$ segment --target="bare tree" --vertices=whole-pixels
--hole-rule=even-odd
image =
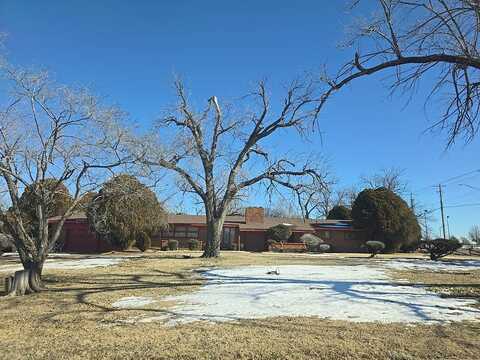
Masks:
[[[358,195],[359,191],[359,190],[356,185],[355,185],[350,186],[350,187],[339,190],[339,194],[341,192],[344,205],[350,208],[353,208],[353,205]]]
[[[371,176],[362,176],[361,179],[362,183],[365,187],[375,189],[381,187],[383,187],[396,193],[400,195],[405,194],[407,187],[407,183],[403,180],[404,170],[392,167],[393,168],[382,169],[381,172],[375,174]]]
[[[124,153],[123,139],[127,139],[126,134],[119,125],[119,120],[125,115],[116,108],[102,106],[96,98],[83,89],[74,90],[54,83],[45,72],[33,72],[14,68],[4,63],[1,68],[3,79],[2,87],[6,92],[0,110],[0,180],[7,189],[10,208],[5,218],[9,231],[14,239],[24,270],[16,272],[10,280],[10,293],[20,295],[31,292],[37,292],[43,289],[41,278],[43,265],[48,255],[49,250],[58,239],[65,221],[88,192],[94,190],[107,171],[126,163],[128,159]],[[52,201],[57,191],[61,191],[63,185],[67,186],[72,192],[73,201],[61,216],[56,226],[50,232],[46,210]],[[27,186],[35,198],[35,213],[39,223],[37,233],[31,234],[26,228],[19,202],[22,192]],[[48,187],[42,186],[47,179],[55,179],[56,186]]]
[[[325,161],[317,161],[318,176],[307,180],[303,179],[298,182],[284,185],[292,191],[296,203],[303,219],[309,219],[318,218],[320,215],[326,217],[325,210],[327,214],[331,208],[339,202],[343,201],[343,193],[334,191],[334,187],[337,181],[331,173]],[[313,157],[318,158],[318,156]]]
[[[304,220],[316,218],[323,215],[324,197],[326,193],[330,193],[328,199],[330,205],[333,191],[333,187],[336,183],[336,179],[333,178],[324,161],[316,161],[316,167],[318,176],[313,178],[306,178],[302,177],[295,179],[290,183],[284,184],[284,187],[290,190],[291,194],[286,195],[283,193],[279,192],[280,198],[274,207],[270,206],[267,210],[269,216],[278,217],[288,217],[301,216]],[[319,155],[311,155],[308,157],[317,159]],[[296,205],[294,210],[292,207],[292,202]],[[273,196],[276,194],[268,194]]]
[[[266,207],[265,210],[265,216],[271,217],[284,218],[292,218],[299,217],[298,213],[295,212],[290,203],[287,199],[284,198],[283,201],[279,201]],[[288,202],[287,204],[284,202]]]
[[[479,79],[480,61],[478,46],[480,23],[480,3],[476,0],[377,0],[376,10],[370,19],[359,20],[353,31],[353,36],[345,45],[357,49],[352,60],[343,65],[334,76],[324,74],[323,78],[328,86],[322,100],[322,107],[329,97],[348,84],[358,79],[377,73],[386,73],[391,75],[388,80],[392,91],[400,89],[413,95],[420,80],[434,78],[425,104],[436,98],[442,102],[442,113],[439,118],[432,126],[444,129],[448,132],[448,146],[452,145],[457,137],[462,136],[469,142],[476,134],[479,127],[479,91],[480,83]],[[358,5],[360,0],[353,2]]]
[[[342,190],[336,190],[335,187],[337,181],[330,177],[328,173],[322,173],[322,176],[311,183],[301,184],[294,188],[293,191],[299,208],[304,219],[326,218],[330,210],[335,206],[344,204],[346,196],[346,193]]]
[[[156,141],[142,139],[144,163],[153,169],[160,167],[171,171],[177,174],[184,191],[195,194],[204,204],[207,222],[207,238],[203,257],[215,257],[219,255],[220,243],[224,220],[232,201],[250,187],[261,184],[272,186],[289,186],[294,178],[303,177],[318,178],[317,170],[307,163],[298,164],[289,156],[282,157],[278,155],[278,150],[269,152],[263,147],[265,140],[282,131],[293,129],[302,132],[307,124],[315,119],[321,98],[317,83],[310,79],[294,80],[287,88],[285,96],[277,113],[272,110],[265,83],[260,81],[256,90],[243,98],[249,108],[237,110],[228,106],[222,106],[216,95],[209,98],[207,106],[198,112],[191,106],[182,81],[175,81],[175,87],[178,98],[178,106],[160,122],[161,130],[165,127],[176,135],[172,142],[166,145],[164,139]]]
[[[473,225],[468,234],[470,241],[478,245],[480,245],[480,226],[476,225]]]
[[[333,207],[345,204],[346,198],[346,193],[342,190],[337,190],[333,187],[324,187],[320,193],[319,201],[320,207],[320,214],[322,218],[326,219],[328,216],[328,214]]]

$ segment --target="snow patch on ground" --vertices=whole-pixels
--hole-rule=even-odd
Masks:
[[[112,307],[116,308],[125,309],[131,309],[142,308],[142,307],[156,302],[155,300],[149,297],[140,297],[133,296],[129,297],[125,297],[120,299],[112,304]]]
[[[98,267],[103,267],[108,266],[117,265],[124,261],[128,259],[128,257],[116,257],[111,256],[107,257],[88,257],[74,258],[66,260],[62,260],[55,258],[48,258],[44,265],[44,269],[86,269]],[[11,272],[16,271],[24,269],[21,264],[1,265],[0,268],[0,272],[5,271]]]
[[[443,298],[419,286],[411,286],[401,283],[392,283],[384,268],[365,265],[349,266],[321,266],[289,265],[276,267],[258,266],[208,270],[202,273],[208,282],[197,291],[183,295],[167,297],[161,300],[175,301],[178,305],[168,309],[168,316],[163,312],[155,316],[138,319],[139,322],[165,321],[167,325],[174,325],[202,320],[206,321],[217,322],[280,316],[316,316],[323,318],[361,322],[373,322],[436,323],[449,321],[480,320],[480,310],[471,307],[475,300]],[[267,275],[267,271],[279,270],[279,275]]]
[[[381,263],[388,268],[395,270],[413,270],[436,271],[465,271],[480,270],[480,260],[443,260],[435,261],[419,259],[400,259],[396,260],[388,260]]]
[[[48,255],[50,258],[59,257],[78,257],[79,255],[80,254],[62,253],[51,253]],[[16,252],[5,252],[7,253],[4,253],[0,256],[7,257],[19,257],[19,254]]]

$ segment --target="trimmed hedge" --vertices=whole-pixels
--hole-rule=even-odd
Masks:
[[[199,248],[199,241],[195,239],[192,239],[188,241],[188,246],[189,250],[198,250]]]
[[[178,250],[178,241],[176,240],[169,240],[168,243],[168,249],[173,251],[174,250]]]
[[[456,239],[449,239],[437,238],[439,239],[422,241],[420,244],[419,248],[428,251],[430,255],[431,260],[435,261],[442,257],[446,256],[451,254],[460,248],[461,248],[462,244]]]
[[[267,239],[272,240],[278,242],[288,242],[288,241],[292,235],[292,227],[288,225],[280,224],[267,229]]]
[[[318,250],[323,253],[324,252],[326,252],[330,250],[331,246],[328,244],[323,243],[318,246]]]
[[[385,245],[383,242],[377,241],[367,241],[365,244],[366,247],[370,253],[372,258],[373,257],[375,256],[379,253],[384,250],[386,246]]]
[[[319,246],[323,243],[322,239],[312,234],[303,234],[300,238],[301,241],[306,244],[307,250],[307,251],[311,252],[315,252],[319,250]]]

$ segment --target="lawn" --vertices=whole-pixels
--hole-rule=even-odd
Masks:
[[[224,252],[220,259],[210,260],[199,259],[200,252],[150,252],[143,256],[136,253],[108,254],[100,261],[95,257],[59,256],[43,274],[50,291],[21,298],[0,298],[0,357],[8,359],[96,359],[100,358],[117,359],[358,359],[477,359],[480,352],[480,322],[462,322],[423,324],[360,322],[322,319],[315,316],[305,317],[286,316],[215,322],[195,321],[166,326],[164,321],[136,321],[146,318],[168,316],[178,305],[175,298],[194,294],[205,288],[205,278],[194,269],[215,267],[221,269],[252,265],[280,268],[283,276],[283,266],[302,265],[369,267],[388,259],[399,261],[403,257],[386,255],[372,261],[364,255],[344,254],[328,256],[315,256],[295,254]],[[479,299],[480,271],[475,267],[454,271],[392,266],[388,273],[392,280],[414,288],[422,285],[446,298],[459,296],[472,300]],[[153,298],[159,301],[144,304],[141,309],[123,309],[112,306],[115,302],[130,297]],[[0,257],[0,275],[10,272],[15,265],[15,260]],[[278,306],[289,307],[288,298],[279,297]],[[109,266],[104,266],[109,258],[114,259]],[[57,268],[53,267],[54,262],[62,264]],[[182,258],[189,253],[193,258]],[[456,259],[456,265],[465,261]]]

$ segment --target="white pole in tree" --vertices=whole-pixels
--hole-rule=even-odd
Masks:
[[[425,230],[425,240],[428,240],[429,236],[428,229],[428,225],[427,218],[428,210],[424,210],[424,214]]]

